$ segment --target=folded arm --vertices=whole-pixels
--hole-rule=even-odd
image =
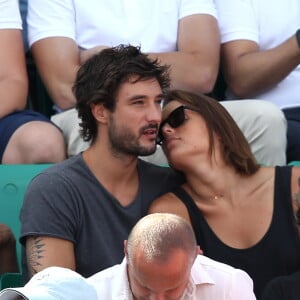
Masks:
[[[0,43],[1,47],[0,64],[0,119],[6,115],[15,111],[24,109],[26,105],[28,86],[28,82],[26,70],[25,57],[23,46],[21,31],[17,29],[0,29]]]
[[[198,93],[208,93],[213,89],[218,72],[219,67],[220,45],[220,41],[217,20],[212,16],[204,14],[196,14],[184,18],[179,22],[178,39],[177,44],[178,50],[172,52],[148,53],[152,59],[157,59],[163,64],[170,65],[172,88],[188,90]],[[97,46],[81,52],[81,64],[94,54],[108,46]]]
[[[277,47],[264,51],[260,50],[258,44],[249,40],[237,40],[225,43],[221,46],[221,56],[222,68],[227,84],[236,96],[240,98],[248,98],[271,88],[287,76],[300,62],[300,51],[295,34]]]
[[[68,109],[75,106],[75,98],[72,92],[72,86],[76,76],[76,74],[80,64],[80,52],[76,43],[72,39],[63,37],[49,37],[38,41],[33,44],[31,49],[40,74],[52,100],[61,109]]]
[[[174,52],[158,53],[150,53],[150,57],[157,58],[163,63],[171,66],[171,80],[172,88],[188,90],[197,93],[207,93],[211,92],[214,86],[218,72],[219,66],[220,44],[220,40],[217,20],[212,16],[204,14],[197,14],[183,18],[179,23],[177,47],[178,51]]]

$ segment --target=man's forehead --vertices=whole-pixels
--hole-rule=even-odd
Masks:
[[[151,79],[135,81],[136,82],[131,82],[127,81],[121,84],[119,88],[116,93],[116,98],[134,99],[143,98],[150,98],[162,97],[163,93],[161,88],[157,80],[151,78]]]

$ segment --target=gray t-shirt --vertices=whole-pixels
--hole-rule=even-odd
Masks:
[[[61,163],[56,164],[35,177],[31,182],[26,192],[23,206],[20,214],[21,224],[21,241],[24,246],[26,236],[47,236],[61,238],[73,242],[75,247],[76,271],[87,277],[103,269],[121,262],[124,255],[123,248],[123,241],[127,238],[130,231],[137,221],[146,214],[150,204],[154,199],[182,182],[182,177],[175,173],[169,168],[161,167],[139,160],[138,169],[140,184],[138,194],[133,202],[125,208],[102,186],[89,169],[79,154]],[[25,263],[25,255],[23,250],[23,274],[27,279],[27,267]]]

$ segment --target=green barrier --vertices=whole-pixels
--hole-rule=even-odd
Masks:
[[[20,231],[20,224],[19,215],[20,211],[23,201],[24,195],[28,185],[32,178],[43,170],[52,165],[53,164],[27,164],[21,165],[0,165],[0,222],[8,225],[14,234],[16,239],[17,254],[19,266],[20,271],[21,269],[21,245],[19,241]]]
[[[0,276],[0,291],[3,289],[7,288],[20,287],[23,285],[22,278],[22,274],[20,273],[5,273],[1,275]]]
[[[300,166],[300,161],[293,161],[289,163],[287,164],[289,165],[296,166]]]

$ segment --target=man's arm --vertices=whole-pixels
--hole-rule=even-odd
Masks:
[[[68,268],[74,270],[76,266],[75,261],[74,250],[74,246],[72,242],[63,239],[41,236],[31,236],[26,239],[26,254],[29,276],[32,277],[36,273],[48,267],[53,266],[58,266]]]
[[[300,51],[295,34],[277,47],[264,51],[259,50],[258,44],[249,40],[237,40],[225,43],[221,46],[221,56],[222,68],[227,84],[236,96],[240,98],[248,98],[254,96],[258,93],[262,92],[271,88],[287,76],[300,62]]]
[[[167,64],[171,66],[171,80],[172,88],[182,89],[192,91],[198,93],[207,93],[212,91],[218,73],[219,65],[220,41],[217,20],[212,16],[204,14],[196,14],[183,18],[179,23],[178,43],[177,43],[178,51],[159,53],[148,53],[153,59],[158,58],[162,64]],[[85,62],[88,58],[107,47],[105,46],[97,46],[91,49],[81,51],[81,63]]]
[[[61,37],[50,37],[48,38],[42,39],[34,43],[31,48],[37,66],[42,79],[46,86],[50,96],[54,103],[61,109],[68,109],[74,107],[75,103],[75,98],[72,92],[72,86],[76,76],[76,74],[80,64],[80,52],[75,41],[69,38]]]
[[[300,167],[293,167],[292,172],[292,205],[295,219],[295,223],[296,223],[298,227],[299,236],[300,238]]]
[[[25,61],[25,56],[23,46],[21,31],[17,29],[0,29],[0,43],[1,47],[0,64],[0,118],[4,117],[4,116],[17,110],[20,110],[25,108],[27,98],[28,84]]]
[[[219,66],[220,40],[217,20],[212,16],[204,14],[197,14],[195,15],[188,16],[180,20],[178,32],[177,52],[157,53],[151,53],[150,56],[157,58],[163,63],[171,66],[171,78],[172,88],[188,90],[197,93],[207,93],[212,91],[218,72]]]
[[[218,74],[220,45],[218,28],[216,19],[210,15],[200,14],[186,17],[181,20],[179,25],[178,44],[178,51],[165,53],[154,53],[148,54],[154,58],[158,58],[162,63],[171,65],[171,70],[172,88],[178,88],[185,89],[199,93],[211,92]],[[73,107],[76,102],[71,90],[79,66],[91,56],[107,47],[104,45],[97,46],[91,49],[83,50],[79,50],[75,42],[71,38],[57,37],[50,37],[35,42],[32,46],[32,51],[40,73],[51,97],[58,107],[62,109],[67,109]]]

